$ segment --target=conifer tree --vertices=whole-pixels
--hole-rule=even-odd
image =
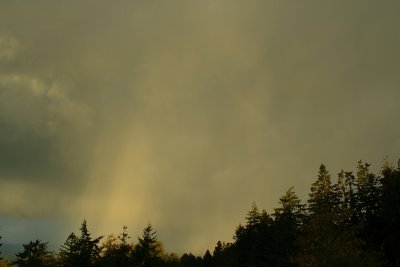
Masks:
[[[246,226],[248,229],[255,230],[256,227],[260,224],[261,220],[261,214],[255,202],[253,202],[250,210],[247,214],[246,219]]]
[[[93,239],[89,231],[88,230],[86,220],[84,220],[80,228],[81,235],[79,237],[72,233],[71,233],[62,247],[61,246],[59,257],[60,257],[60,261],[63,267],[88,267],[93,266],[99,257],[101,250],[99,246],[99,243],[102,238],[102,236]]]
[[[160,263],[162,259],[161,255],[162,251],[160,242],[157,239],[156,233],[153,229],[152,225],[150,223],[144,228],[142,237],[138,237],[138,243],[135,247],[133,254],[133,260],[136,266],[142,266],[147,267],[156,266]]]
[[[299,198],[293,190],[293,186],[286,191],[285,195],[281,197],[279,202],[281,206],[275,209],[274,215],[275,219],[272,230],[272,234],[274,242],[272,246],[273,254],[270,258],[270,266],[292,266],[293,264],[291,260],[295,253],[297,248],[296,241],[298,234],[304,218],[304,207]]]
[[[80,255],[79,238],[72,232],[67,238],[65,242],[61,247],[59,253],[59,259],[61,266],[66,267],[70,267],[79,266],[80,262]]]
[[[213,262],[213,258],[209,250],[207,250],[204,255],[202,259],[202,266],[207,267],[211,267]]]
[[[318,176],[316,181],[312,184],[311,188],[311,192],[309,195],[308,205],[308,209],[311,215],[316,214],[327,213],[333,211],[334,203],[334,195],[332,191],[331,177],[324,164],[321,164],[319,170]]]
[[[274,216],[276,220],[286,219],[294,221],[296,225],[301,223],[301,219],[304,213],[305,206],[301,203],[301,201],[294,191],[294,187],[290,187],[286,192],[284,196],[283,196],[279,199],[279,203],[281,206],[275,209]]]
[[[381,187],[381,183],[379,177],[378,177],[369,171],[370,164],[359,161],[357,167],[357,175],[356,179],[357,193],[357,202],[356,202],[359,220],[368,224],[372,222],[379,215],[380,211]]]

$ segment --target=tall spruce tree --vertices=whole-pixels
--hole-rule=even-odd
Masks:
[[[275,220],[273,224],[272,233],[274,243],[271,249],[274,253],[270,258],[274,261],[269,263],[272,266],[293,266],[292,258],[297,250],[296,237],[297,239],[298,234],[304,218],[304,214],[305,206],[301,202],[291,186],[286,192],[285,195],[279,199],[280,207],[276,208],[274,214]]]
[[[150,223],[144,228],[143,232],[142,237],[138,237],[138,243],[135,247],[133,253],[133,257],[134,265],[137,266],[151,267],[160,265],[162,261],[162,250],[160,242],[157,239],[156,233],[153,229],[152,225]]]
[[[99,246],[99,243],[102,238],[102,236],[93,239],[88,229],[86,220],[84,220],[80,228],[81,233],[79,237],[72,233],[69,236],[64,244],[60,250],[59,256],[62,267],[89,267],[94,266],[96,262],[100,255],[101,250]]]
[[[328,213],[332,212],[334,207],[335,203],[334,204],[335,198],[332,189],[331,177],[325,165],[321,163],[319,170],[318,176],[316,181],[312,184],[311,188],[311,192],[309,195],[308,206],[308,210],[311,215],[315,214]]]
[[[61,247],[59,251],[59,260],[62,267],[69,267],[80,266],[80,255],[79,238],[72,232],[67,238],[63,245]]]

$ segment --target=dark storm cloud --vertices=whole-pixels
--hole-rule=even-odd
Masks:
[[[23,3],[12,1],[0,4],[0,157],[1,201],[7,200],[7,205],[0,208],[2,213],[35,216],[58,214],[81,216],[94,219],[98,231],[118,231],[118,226],[127,223],[134,232],[151,220],[170,249],[190,248],[199,252],[220,239],[228,239],[253,200],[271,211],[280,195],[291,185],[304,197],[319,165],[323,161],[335,174],[341,167],[350,168],[360,158],[379,165],[384,156],[398,157],[400,129],[395,122],[399,109],[400,60],[399,7],[398,2],[348,1],[324,2],[319,1],[285,2],[259,1],[174,1],[162,2],[152,1],[117,4],[99,1],[57,3],[49,1]],[[47,196],[38,199],[35,206],[22,205],[43,190]],[[16,190],[25,194],[10,197]]]

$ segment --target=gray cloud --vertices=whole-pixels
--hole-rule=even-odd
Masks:
[[[398,2],[347,1],[331,3],[312,1],[289,3],[266,1],[139,2],[116,5],[101,1],[57,3],[45,1],[38,3],[2,2],[0,12],[0,182],[1,213],[9,215],[42,216],[87,217],[98,232],[118,231],[120,225],[127,223],[133,233],[138,232],[151,219],[168,249],[182,251],[188,249],[198,252],[211,247],[219,239],[229,240],[253,200],[271,212],[280,196],[291,184],[305,198],[320,162],[325,162],[333,174],[343,168],[350,169],[359,158],[379,165],[383,157],[398,157],[400,129],[395,122],[399,110],[399,78],[399,6]],[[24,203],[33,200],[35,204],[27,207]],[[39,198],[34,197],[41,192],[47,192]],[[13,198],[14,192],[23,192]]]

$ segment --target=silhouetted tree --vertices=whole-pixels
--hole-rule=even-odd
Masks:
[[[357,193],[357,207],[358,215],[361,221],[367,223],[375,218],[379,216],[380,210],[380,201],[381,197],[380,186],[380,178],[369,171],[370,164],[359,161],[357,167],[357,175],[356,179]]]
[[[367,243],[367,245],[373,249],[379,249],[382,243],[381,230],[382,227],[380,218],[381,216],[381,200],[382,190],[380,178],[369,171],[370,164],[359,161],[357,166],[356,187],[357,185],[356,200],[356,212],[358,220],[361,222],[361,236]]]
[[[99,243],[102,238],[102,236],[93,239],[87,228],[86,220],[84,220],[80,228],[81,235],[79,237],[72,233],[71,233],[62,247],[61,247],[59,255],[61,265],[65,267],[88,267],[93,266],[96,262],[100,255],[101,250],[99,246]]]
[[[271,266],[294,266],[292,259],[297,250],[296,241],[301,226],[304,218],[305,207],[300,200],[291,187],[286,191],[285,195],[281,197],[279,203],[282,206],[276,209],[273,215],[275,219],[272,230],[273,243],[272,246],[274,252],[269,261]]]
[[[311,188],[311,192],[309,195],[308,206],[308,210],[310,214],[318,214],[332,212],[334,205],[335,205],[334,200],[334,195],[332,191],[331,177],[324,164],[321,164],[319,170],[318,176],[316,181],[312,184]]]
[[[135,247],[133,253],[133,260],[135,266],[143,266],[147,267],[156,266],[160,265],[162,261],[162,251],[160,242],[157,239],[156,233],[153,229],[150,223],[144,228],[142,237],[138,237],[138,243]]]
[[[59,259],[61,266],[66,267],[70,267],[79,266],[80,262],[80,255],[79,238],[72,232],[67,238],[65,242],[61,247],[59,253]]]
[[[356,189],[355,178],[352,172],[346,172],[342,170],[338,175],[338,179],[336,184],[334,185],[332,190],[336,200],[335,207],[335,211],[340,215],[342,222],[352,227],[358,224],[360,221],[357,217],[356,205],[357,199],[357,193]]]
[[[229,251],[233,250],[236,260],[231,266],[265,266],[269,264],[275,252],[273,246],[273,233],[272,231],[273,219],[264,209],[261,213],[254,202],[246,217],[246,222],[245,226],[240,225],[236,230],[234,238],[235,241],[233,245],[226,250],[226,255],[232,255]]]
[[[52,253],[47,250],[47,243],[39,241],[41,240],[36,240],[23,245],[24,250],[22,252],[16,253],[16,259],[13,264],[17,264],[20,267],[34,267],[51,266],[55,266],[56,262],[54,257]]]
[[[188,253],[184,253],[181,257],[180,259],[180,263],[182,267],[195,267],[200,266],[197,260],[196,255],[195,257],[192,253],[186,254]]]
[[[131,261],[132,247],[126,242],[130,238],[127,232],[127,227],[123,225],[123,231],[116,237],[113,235],[109,235],[106,240],[102,247],[103,253],[102,258],[98,261],[100,266],[110,267],[114,266],[123,267],[131,265]]]
[[[202,266],[208,267],[212,266],[213,257],[212,256],[209,250],[207,250],[204,255],[202,259]]]

